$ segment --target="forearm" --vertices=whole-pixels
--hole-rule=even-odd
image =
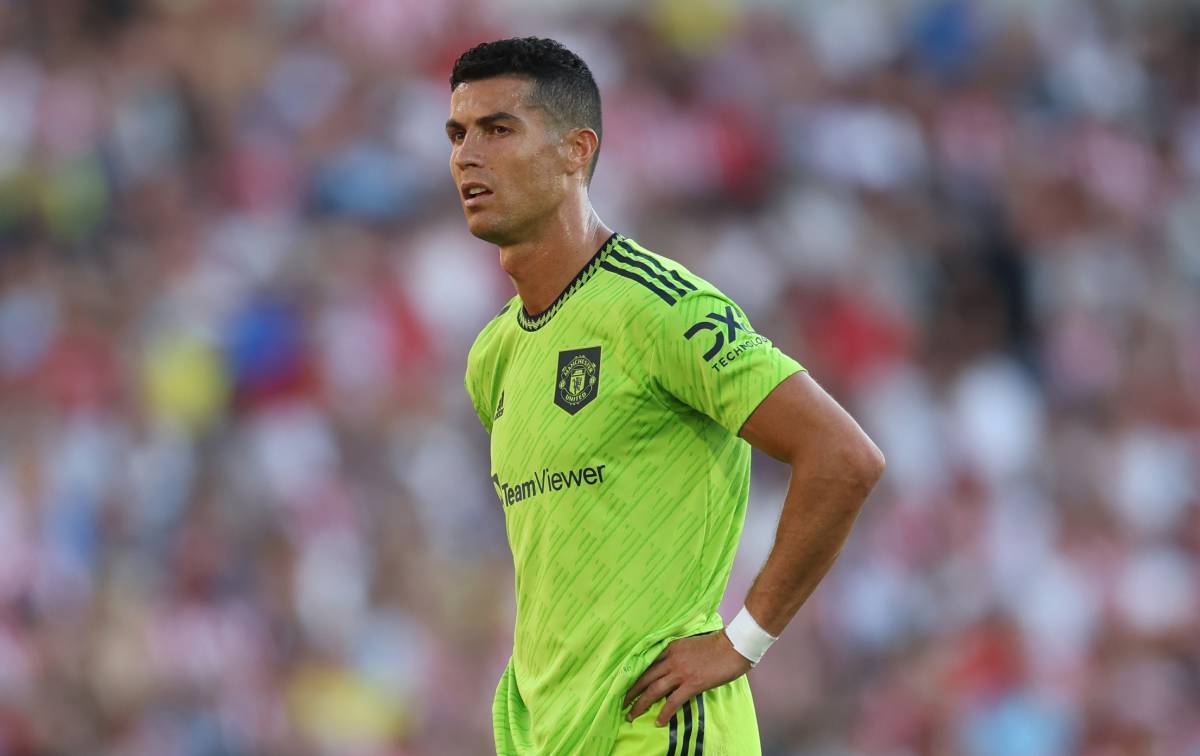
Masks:
[[[822,459],[801,460],[795,463],[770,555],[747,595],[744,606],[763,629],[775,637],[781,633],[829,570],[841,550],[864,501],[877,480],[882,468],[869,459],[847,462],[822,455]]]

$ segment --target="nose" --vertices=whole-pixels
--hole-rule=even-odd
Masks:
[[[463,138],[462,142],[455,147],[452,154],[452,162],[457,169],[463,170],[469,167],[482,167],[482,156],[480,152],[480,141],[469,131]]]

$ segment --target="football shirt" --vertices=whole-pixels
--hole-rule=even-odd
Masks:
[[[491,478],[504,513],[515,570],[516,616],[513,653],[496,692],[493,716],[499,755],[608,753],[622,719],[621,704],[626,690],[670,640],[723,627],[718,611],[743,525],[749,486],[750,446],[737,435],[748,416],[782,380],[803,368],[753,329],[740,308],[708,282],[619,234],[613,234],[546,311],[531,318],[517,296],[483,329],[469,353],[465,383],[478,417],[491,436]]]

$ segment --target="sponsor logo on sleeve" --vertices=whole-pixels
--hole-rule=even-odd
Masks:
[[[706,331],[712,340],[710,348],[701,356],[717,373],[744,352],[755,347],[769,343],[767,338],[756,333],[746,324],[739,320],[733,307],[726,305],[723,313],[709,312],[706,318],[695,323],[685,331],[684,336],[689,341]],[[736,343],[739,339],[747,339],[740,343]]]

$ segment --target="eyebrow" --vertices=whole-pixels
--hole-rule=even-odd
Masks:
[[[509,120],[519,122],[523,119],[509,112],[501,111],[482,116],[474,121],[478,124],[486,126],[502,120]],[[463,128],[463,124],[452,118],[447,120],[445,126],[446,130],[450,130],[456,128]]]

